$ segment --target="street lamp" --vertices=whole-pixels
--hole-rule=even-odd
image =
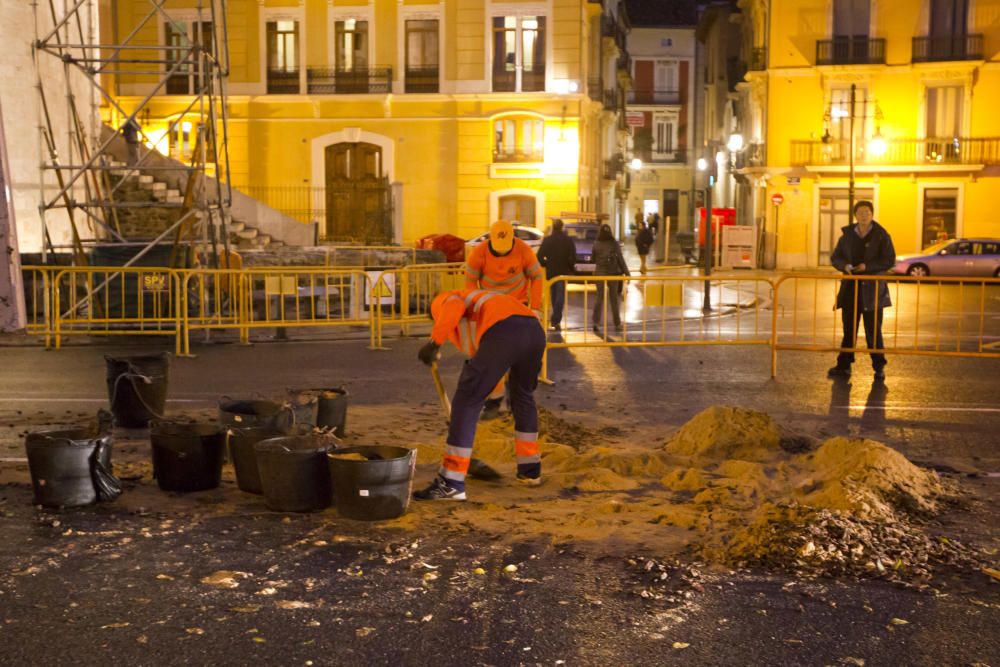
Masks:
[[[856,149],[855,120],[868,117],[868,112],[857,114],[856,109],[856,84],[850,84],[849,110],[833,107],[832,101],[823,117],[826,125],[821,140],[824,144],[829,144],[832,139],[829,129],[829,123],[845,118],[849,120],[849,210],[852,216],[855,199],[855,157]],[[883,117],[877,102],[873,100],[873,111],[871,115],[875,122],[876,131],[868,145],[868,152],[875,157],[881,157],[887,151],[887,144],[881,133],[880,125]]]
[[[643,168],[643,163],[641,159],[637,157],[633,157],[630,162],[630,168],[634,171],[639,171]]]

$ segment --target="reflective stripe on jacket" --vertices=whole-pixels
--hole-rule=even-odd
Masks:
[[[435,297],[431,310],[435,322],[430,336],[439,346],[450,340],[461,351],[470,356],[474,355],[480,340],[486,331],[496,323],[513,316],[523,316],[534,317],[532,311],[511,296],[479,289],[457,290],[442,292]]]

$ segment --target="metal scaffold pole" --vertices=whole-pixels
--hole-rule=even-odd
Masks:
[[[172,240],[169,265],[184,265],[187,255],[184,251],[205,236],[221,235],[226,251],[228,211],[231,204],[224,84],[228,66],[226,0],[197,1],[195,19],[187,9],[181,17],[165,6],[166,0],[135,1],[136,22],[123,30],[115,24],[110,43],[98,37],[99,0],[33,0],[36,35],[33,48],[42,117],[40,129],[43,151],[40,213],[47,253],[62,248],[51,240],[60,224],[71,242],[76,265],[91,264],[87,251],[102,246],[139,247],[121,266],[130,266],[151,251],[162,239]],[[167,196],[162,184],[152,188],[148,200],[128,195],[151,177],[163,179],[182,195]],[[130,229],[125,221],[147,218],[155,214],[157,226]],[[172,103],[169,115],[156,109],[161,94],[170,94]],[[65,100],[65,119],[50,112],[52,100]],[[148,44],[148,34],[162,35],[163,44]],[[149,120],[159,122],[159,129],[151,134]],[[118,15],[114,10],[106,20],[116,23]],[[211,263],[215,265],[219,254],[213,247]],[[188,154],[192,136],[198,139]]]

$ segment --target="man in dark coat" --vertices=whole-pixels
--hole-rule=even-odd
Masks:
[[[537,257],[540,263],[546,270],[546,278],[550,279],[565,275],[574,275],[575,271],[576,249],[574,241],[565,233],[563,220],[553,218],[552,233],[544,239],[537,253]],[[566,281],[557,281],[550,284],[550,300],[551,304],[550,323],[551,328],[556,331],[560,329],[565,301],[566,287]]]
[[[644,222],[640,222],[635,238],[635,243],[641,262],[640,269],[640,273],[644,275],[647,273],[647,256],[654,241],[653,235],[651,231]]]
[[[855,224],[846,226],[831,257],[832,265],[846,275],[872,275],[884,273],[895,265],[895,251],[889,233],[873,219],[873,204],[863,200],[854,205]],[[884,308],[892,306],[888,288],[884,281],[866,280],[842,280],[835,307],[842,309],[843,337],[841,348],[855,348],[859,319],[864,321],[867,348],[884,350],[882,330]],[[854,352],[842,351],[838,356],[836,366],[827,371],[829,377],[849,377],[854,359]],[[873,351],[870,355],[876,381],[884,380],[885,354]]]

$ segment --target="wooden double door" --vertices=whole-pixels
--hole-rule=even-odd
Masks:
[[[383,169],[381,147],[366,142],[342,142],[325,148],[325,184],[326,224],[324,236],[325,240],[374,244],[387,244],[392,242],[392,206],[390,185]]]

